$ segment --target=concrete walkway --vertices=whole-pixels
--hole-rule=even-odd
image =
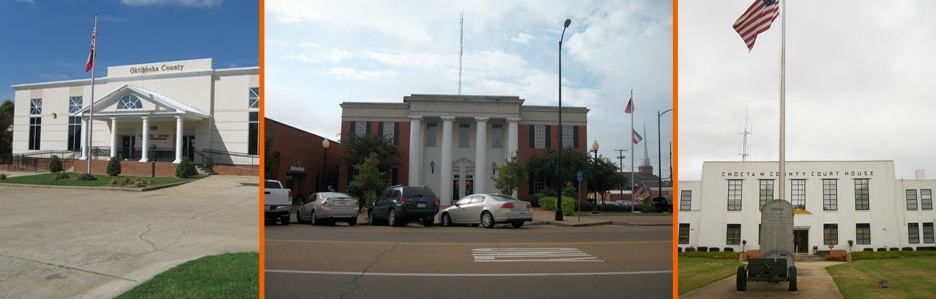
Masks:
[[[797,281],[798,291],[794,292],[787,291],[789,284],[785,282],[773,284],[765,282],[748,282],[746,292],[736,291],[736,274],[730,277],[685,294],[678,298],[799,298],[821,298],[826,299],[843,298],[833,280],[825,268],[831,266],[841,264],[842,262],[821,261],[817,262],[795,262],[797,269]]]

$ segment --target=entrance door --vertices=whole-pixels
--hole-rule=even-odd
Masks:
[[[135,140],[135,136],[122,136],[121,158],[131,160],[137,158],[134,156]]]
[[[460,196],[460,176],[458,175],[454,175],[452,185],[453,183],[452,204],[453,204],[463,197]]]
[[[809,254],[809,249],[808,230],[794,230],[794,237],[795,253],[804,253]]]
[[[183,142],[182,150],[183,152],[183,156],[188,157],[189,161],[194,161],[194,140],[195,136],[183,136],[182,140]]]

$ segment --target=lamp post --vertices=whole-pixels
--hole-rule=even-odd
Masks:
[[[598,187],[598,154],[599,144],[596,139],[592,145],[592,149],[594,153],[594,168],[593,174],[595,190],[595,200],[593,204],[592,214],[598,214],[599,212],[597,207],[599,199],[598,192],[599,188]]]
[[[566,28],[568,28],[571,23],[571,19],[566,19],[559,42],[559,63],[558,84],[559,88],[558,92],[558,141],[558,167],[557,201],[557,206],[555,216],[555,221],[563,221],[562,206],[562,139],[562,102],[561,79],[561,52],[564,35]]]
[[[662,115],[668,112],[672,111],[672,109],[669,109],[662,112],[658,112],[658,143],[659,141],[658,148],[658,158],[659,172],[660,174],[658,178],[658,197],[663,197],[662,192],[662,168],[661,149],[662,145],[661,134],[661,124],[660,120]]]
[[[322,143],[323,151],[323,171],[324,181],[326,185],[326,186],[330,186],[328,178],[327,159],[327,151],[330,145],[330,143],[328,139],[323,139]],[[328,190],[326,191],[330,191],[332,190]]]

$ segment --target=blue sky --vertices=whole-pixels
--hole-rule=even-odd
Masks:
[[[616,149],[630,149],[630,116],[623,113],[632,88],[636,105],[635,126],[639,132],[645,124],[652,163],[657,164],[657,147],[662,139],[664,176],[668,176],[668,149],[672,136],[673,113],[662,117],[662,138],[657,138],[657,112],[672,108],[672,41],[673,35],[672,2],[655,0],[589,1],[534,0],[524,1],[358,1],[267,0],[265,10],[265,111],[267,117],[334,140],[340,131],[341,102],[401,102],[404,96],[412,94],[456,94],[458,85],[459,15],[464,10],[465,44],[461,93],[469,95],[512,95],[525,99],[525,105],[558,105],[557,52],[563,21],[572,18],[563,46],[563,106],[589,107],[588,146],[596,139],[601,145],[600,156],[617,157]],[[637,147],[637,166],[644,152]]]
[[[40,82],[90,78],[90,72],[84,73],[84,66],[90,50],[90,41],[95,13],[99,13],[98,26],[96,77],[104,76],[108,66],[164,61],[203,58],[213,58],[214,68],[259,66],[259,20],[258,1],[185,0],[63,1],[24,0],[5,0],[0,3],[0,28],[5,28],[0,35],[3,46],[0,53],[0,101],[14,98],[11,85]]]

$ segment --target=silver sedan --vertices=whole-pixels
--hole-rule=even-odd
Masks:
[[[532,221],[532,205],[528,202],[519,200],[506,195],[496,194],[474,194],[465,197],[457,201],[454,206],[449,207],[442,212],[441,219],[443,226],[450,226],[454,224],[466,224],[474,226],[480,224],[486,228],[490,228],[499,223],[509,223],[516,228],[520,228],[526,221]]]
[[[313,194],[303,201],[302,204],[296,212],[297,220],[300,223],[323,224],[334,225],[336,220],[345,221],[350,226],[356,226],[359,212],[359,202],[348,195],[343,193],[331,192],[321,192]]]

